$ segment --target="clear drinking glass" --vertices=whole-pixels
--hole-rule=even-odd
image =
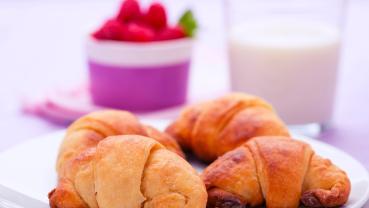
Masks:
[[[324,125],[328,124],[331,119],[334,105],[336,82],[340,53],[342,27],[346,0],[225,0],[225,6],[227,22],[229,63],[230,67],[231,87],[233,91],[239,91],[257,95],[271,102],[283,120],[288,124],[299,125],[303,124],[316,123]]]

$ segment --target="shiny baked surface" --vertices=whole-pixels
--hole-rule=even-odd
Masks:
[[[204,170],[202,176],[209,194],[208,207],[255,206],[259,206],[265,203],[267,207],[298,207],[301,201],[306,207],[334,207],[342,205],[347,202],[350,192],[351,186],[349,178],[344,171],[332,164],[330,160],[324,159],[316,154],[308,144],[303,142],[286,137],[257,137],[249,141],[219,158]]]
[[[241,93],[231,93],[217,99],[186,107],[175,121],[167,127],[166,132],[175,137],[182,148],[192,150],[202,161],[210,162],[227,152],[239,146],[246,141],[253,137],[258,136],[272,135],[279,136],[290,136],[287,128],[275,112],[270,104],[258,97]]]
[[[157,207],[161,204],[173,207],[202,207],[206,205],[207,194],[202,181],[190,164],[183,159],[184,155],[176,141],[169,135],[150,126],[141,124],[134,115],[126,111],[106,110],[89,114],[75,121],[68,129],[59,150],[57,161],[58,184],[49,194],[50,206],[57,208],[109,208],[125,206],[124,207]]]

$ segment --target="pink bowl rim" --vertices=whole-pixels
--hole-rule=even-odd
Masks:
[[[92,37],[88,37],[86,43],[86,52],[88,60],[96,63],[120,67],[121,66],[131,66],[135,67],[168,65],[182,63],[191,59],[194,39],[190,38],[186,38],[173,40],[141,43],[106,40],[98,40]]]
[[[87,42],[89,42],[93,44],[96,44],[108,46],[122,47],[126,47],[133,50],[139,50],[158,49],[156,50],[165,49],[170,49],[187,46],[187,45],[192,44],[197,40],[194,38],[189,38],[189,37],[177,39],[161,41],[139,42],[120,41],[114,40],[100,40],[90,36],[87,37]]]

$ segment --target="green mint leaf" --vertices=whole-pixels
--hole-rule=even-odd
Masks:
[[[187,10],[181,17],[178,24],[183,28],[185,32],[188,37],[194,37],[196,32],[197,27],[197,23],[196,19],[195,19],[192,11],[191,10]]]

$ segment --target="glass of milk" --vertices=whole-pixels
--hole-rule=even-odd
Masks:
[[[345,5],[345,0],[225,0],[228,34],[228,44],[231,85],[232,91],[239,91],[257,95],[271,102],[283,120],[288,124],[298,125],[311,123],[328,124],[331,119],[334,105],[335,92],[340,53],[343,12]]]

